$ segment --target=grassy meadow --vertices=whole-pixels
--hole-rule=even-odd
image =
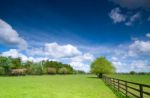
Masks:
[[[132,82],[144,84],[150,85],[150,75],[121,75],[115,74],[113,75],[109,75],[109,77],[113,77],[119,79],[126,80]],[[140,94],[136,91],[129,88],[128,89],[129,91],[137,95],[138,95]],[[135,88],[139,89],[139,86],[132,84],[129,83],[128,85]],[[143,86],[143,90],[150,93],[150,88],[144,87]],[[149,96],[145,94],[144,93],[144,98],[149,98]],[[123,84],[125,83],[123,82],[122,82]],[[124,89],[124,86],[123,87]]]
[[[150,75],[121,75],[115,74],[113,75],[109,75],[110,77],[114,77],[115,78],[129,81],[139,83],[146,84],[150,85]]]
[[[11,77],[0,77],[0,98],[116,98],[115,94],[103,83],[103,81],[97,78],[93,75],[44,75],[42,76],[21,76],[15,77],[17,76]]]

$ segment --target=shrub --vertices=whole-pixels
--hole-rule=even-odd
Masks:
[[[137,73],[135,71],[131,71],[130,73],[131,75],[135,75]]]
[[[56,68],[48,67],[48,74],[56,74],[57,73]]]
[[[11,75],[25,75],[27,70],[28,69],[23,68],[21,69],[12,69],[11,71]]]
[[[5,69],[2,67],[0,67],[0,75],[5,75]]]
[[[30,73],[31,72],[30,74],[35,75],[39,75],[43,74],[42,66],[40,64],[36,63],[35,63],[31,65]]]
[[[67,68],[63,67],[64,68],[60,68],[58,71],[59,74],[68,74],[69,72]]]

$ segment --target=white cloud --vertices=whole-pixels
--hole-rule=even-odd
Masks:
[[[150,33],[148,33],[147,32],[146,37],[150,38]]]
[[[16,45],[21,49],[26,49],[27,47],[27,42],[21,37],[19,35],[10,25],[1,19],[0,20],[0,42],[12,45]]]
[[[145,8],[144,9],[150,8],[149,4],[150,6],[150,0],[109,0],[112,1],[117,4],[121,6],[122,7],[130,9]]]
[[[126,20],[126,16],[122,14],[121,15],[121,11],[120,8],[116,8],[112,9],[109,15],[111,19],[112,19],[114,23],[118,23],[123,22]]]
[[[82,62],[71,62],[70,64],[74,69],[79,70],[84,70],[85,72],[89,72],[90,70],[90,66]]]
[[[65,45],[60,45],[56,43],[46,43],[44,49],[44,50],[46,54],[46,55],[56,58],[71,57],[79,55],[83,54],[77,49],[78,48],[74,46],[69,44]]]
[[[1,55],[6,57],[10,57],[8,56],[15,58],[16,58],[20,57],[23,61],[27,61],[28,60],[27,56],[23,55],[25,54],[19,53],[17,49],[10,49],[10,50],[2,53]]]
[[[45,57],[35,57],[37,58],[33,57],[28,57],[28,59],[29,61],[38,62],[45,60],[49,60],[49,58]],[[55,60],[51,60],[49,61],[53,61]]]
[[[134,56],[141,54],[149,55],[150,53],[150,41],[145,41],[135,40],[137,41],[133,41],[135,42],[130,45],[129,46],[129,55]]]
[[[93,55],[89,53],[85,53],[85,54],[77,56],[70,58],[71,61],[70,64],[73,68],[79,70],[83,70],[87,72],[90,70],[90,63],[94,60],[94,56]]]
[[[39,62],[43,60],[47,60],[56,61],[55,59],[50,59],[46,57],[33,57],[29,56],[29,57],[19,51],[20,50],[14,49],[10,49],[10,50],[3,52],[2,52],[1,56],[9,57],[9,56],[13,58],[17,58],[20,57],[24,62],[30,60],[28,61]]]
[[[85,53],[85,54],[73,57],[70,59],[74,62],[80,62],[89,61],[93,61],[94,60],[94,56],[93,55],[89,53]]]
[[[135,22],[140,19],[141,15],[139,12],[137,13],[132,16],[131,16],[129,21],[125,23],[125,25],[130,26]]]

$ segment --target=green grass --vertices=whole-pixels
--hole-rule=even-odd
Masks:
[[[108,75],[109,77],[113,77],[119,79],[126,80],[132,82],[144,84],[150,85],[150,75],[121,75],[115,74],[113,75]],[[128,89],[129,91],[137,95],[138,95],[140,94],[136,91],[129,88]],[[137,85],[132,84],[128,83],[129,86],[139,89],[139,86]],[[143,90],[150,93],[150,88],[144,87],[143,86]],[[146,95],[147,94],[144,94],[144,98],[149,98],[150,96]],[[123,82],[122,82],[123,84],[125,83]],[[125,87],[123,86],[122,86],[123,88]]]
[[[139,83],[146,84],[150,85],[150,75],[119,75],[115,74],[117,75],[110,75],[108,76],[116,78],[129,81]]]
[[[48,76],[31,76],[13,77],[0,77],[0,98],[116,98],[115,94],[103,83],[103,81],[97,78],[93,77],[93,75],[58,75],[50,76],[46,75]]]

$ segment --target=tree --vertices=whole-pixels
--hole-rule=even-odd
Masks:
[[[40,63],[33,63],[31,66],[31,73],[29,74],[36,75],[42,75],[43,71],[41,66]]]
[[[63,67],[59,69],[58,72],[60,74],[68,74],[69,72],[69,70],[65,67]]]
[[[0,66],[4,68],[4,71],[6,75],[9,75],[11,68],[10,66],[12,66],[11,58],[9,57],[4,57],[0,56]]]
[[[102,75],[105,74],[111,73],[115,72],[115,68],[110,61],[109,61],[104,57],[100,57],[98,58],[94,61],[92,62],[91,67],[91,72],[95,74],[100,78],[102,78]]]
[[[128,74],[134,75],[137,73],[134,71],[130,71],[130,73]]]

